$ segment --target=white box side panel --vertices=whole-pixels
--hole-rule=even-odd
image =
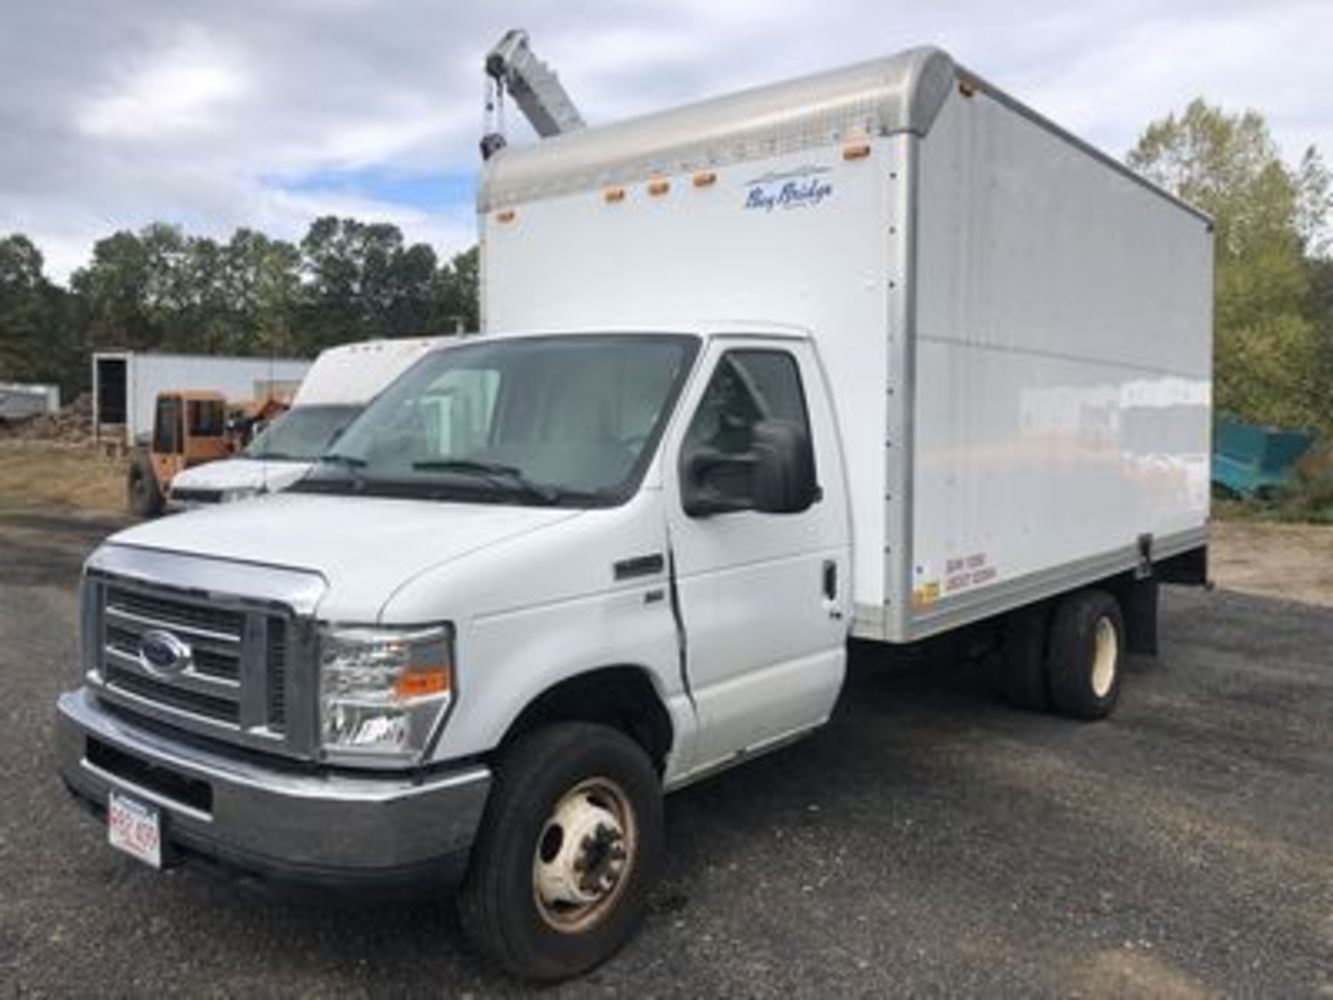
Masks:
[[[814,335],[830,381],[842,434],[853,502],[854,546],[853,586],[856,603],[880,607],[885,597],[884,556],[885,400],[889,185],[902,140],[877,139],[869,157],[844,162],[839,145],[717,169],[715,183],[695,188],[689,175],[669,177],[669,193],[650,197],[644,184],[627,185],[623,201],[608,203],[597,189],[518,205],[511,221],[500,222],[495,212],[482,219],[485,275],[483,313],[489,331],[621,326],[639,328],[750,322],[802,326]]]
[[[1201,529],[1208,515],[1210,450],[1212,239],[1205,222],[981,92],[971,100],[954,93],[922,144],[918,241],[913,567],[918,634],[960,604],[981,613],[999,609],[1030,580],[1131,549],[1143,533],[1160,538]]]

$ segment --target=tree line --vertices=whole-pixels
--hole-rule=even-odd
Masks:
[[[94,245],[91,261],[62,287],[45,278],[40,250],[22,234],[0,239],[0,380],[56,381],[68,393],[87,387],[90,350],[115,347],[186,352],[308,356],[331,344],[374,337],[431,334],[478,327],[476,248],[443,262],[427,244],[408,244],[394,225],[328,217],[315,220],[298,244],[239,228],[227,242],[187,234],[175,226],[155,222],[138,232],[117,232]],[[1254,111],[1232,113],[1197,99],[1181,112],[1150,123],[1126,158],[1128,165],[1212,216],[1215,224],[1215,403],[1218,410],[1251,422],[1333,431],[1333,268],[1329,224],[1333,209],[1333,184],[1318,152],[1311,148],[1296,163],[1285,163],[1262,115]]]
[[[177,226],[155,222],[137,232],[120,231],[95,243],[90,262],[72,274],[66,287],[47,278],[40,249],[22,233],[0,238],[0,381],[56,382],[67,397],[88,387],[91,351],[103,349],[309,358],[329,345],[370,338],[430,335],[478,328],[477,253],[475,248],[442,262],[427,243],[408,244],[396,225],[325,216],[314,221],[300,242],[284,241],[241,227],[226,242],[187,233]]]
[[[1126,159],[1129,166],[1214,217],[1215,317],[1214,400],[1216,410],[1253,423],[1313,429],[1333,436],[1333,262],[1330,258],[1330,219],[1333,214],[1333,186],[1319,152],[1311,146],[1296,163],[1285,163],[1262,115],[1252,110],[1234,114],[1196,99],[1181,114],[1173,114],[1150,124]]]

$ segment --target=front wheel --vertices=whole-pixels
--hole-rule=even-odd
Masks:
[[[557,723],[534,730],[505,751],[496,768],[496,779],[459,898],[461,922],[475,946],[511,973],[522,978],[553,981],[576,975],[604,962],[624,944],[640,922],[663,852],[661,784],[650,758],[637,743],[611,727],[585,723]]]
[[[127,472],[127,502],[130,512],[138,517],[147,518],[155,517],[161,514],[164,508],[164,498],[158,484],[151,459],[146,453],[138,452],[132,459]]]

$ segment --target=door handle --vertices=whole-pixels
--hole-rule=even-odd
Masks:
[[[825,560],[822,569],[822,589],[825,599],[831,601],[836,600],[838,587],[837,574],[837,563],[833,560]]]

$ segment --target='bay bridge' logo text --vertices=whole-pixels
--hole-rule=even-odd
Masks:
[[[760,210],[765,212],[818,205],[833,194],[833,184],[818,175],[828,172],[827,167],[814,167],[777,174],[769,174],[750,182],[744,207],[748,210]]]

